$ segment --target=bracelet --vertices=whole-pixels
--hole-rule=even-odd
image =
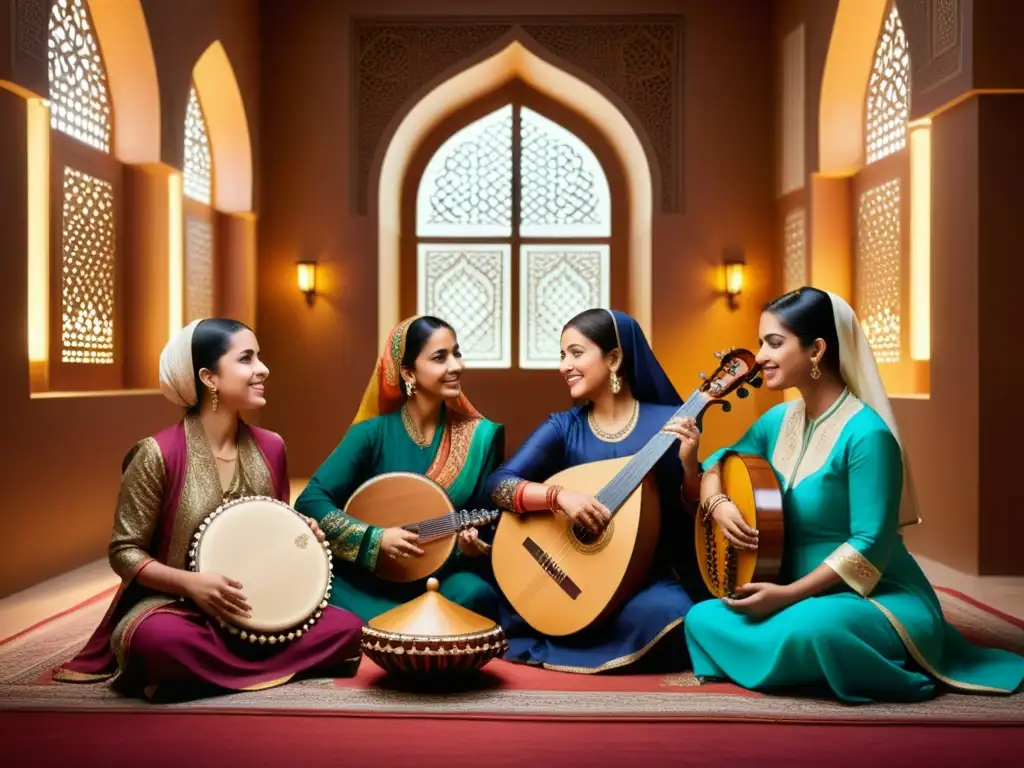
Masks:
[[[546,498],[546,505],[549,510],[556,513],[562,510],[558,505],[557,498],[563,487],[556,485],[551,485],[547,487]]]
[[[702,509],[702,516],[703,522],[707,525],[717,507],[724,502],[731,502],[730,497],[723,493],[719,493],[710,497],[702,502],[699,509]]]

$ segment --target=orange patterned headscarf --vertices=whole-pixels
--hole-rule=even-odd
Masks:
[[[392,413],[400,409],[406,400],[404,384],[400,373],[401,361],[405,353],[407,333],[412,324],[422,316],[416,315],[401,322],[390,334],[364,393],[361,403],[353,424],[382,415]],[[465,416],[476,418],[482,417],[463,393],[458,397],[447,402],[449,408]]]

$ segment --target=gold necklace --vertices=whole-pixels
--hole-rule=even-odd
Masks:
[[[592,408],[588,413],[588,421],[592,430],[598,438],[606,442],[618,442],[626,438],[634,429],[638,420],[639,404],[637,400],[633,401],[633,411],[629,420],[623,427],[614,433],[610,433],[601,428],[596,419]]]
[[[401,411],[403,425],[410,439],[419,447],[424,448],[431,446],[431,442],[426,440],[413,420],[406,405],[403,405]]]

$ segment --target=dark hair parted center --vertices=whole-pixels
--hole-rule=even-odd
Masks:
[[[789,330],[798,338],[803,348],[810,349],[816,340],[820,338],[825,342],[826,348],[820,364],[821,370],[840,378],[839,344],[831,298],[825,291],[811,287],[802,287],[768,302],[764,307],[764,311],[771,313]]]
[[[455,336],[455,330],[450,324],[443,320],[434,316],[425,315],[418,318],[411,323],[406,333],[405,349],[400,365],[412,371],[415,367],[415,361],[432,335],[441,328],[448,329]]]
[[[578,314],[568,321],[562,329],[563,333],[568,328],[573,328],[598,346],[605,355],[619,348],[619,340],[612,314],[606,309],[592,308]],[[623,353],[623,358],[618,371],[618,375],[626,379],[630,386],[634,386],[633,372],[630,362]]]

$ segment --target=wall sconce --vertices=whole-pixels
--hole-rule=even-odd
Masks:
[[[724,261],[725,291],[730,309],[738,308],[737,297],[742,293],[744,282],[745,258],[742,249],[731,249],[725,251]]]
[[[312,306],[314,302],[316,290],[316,261],[299,261],[297,264],[297,282],[299,290],[305,295],[307,303]]]

